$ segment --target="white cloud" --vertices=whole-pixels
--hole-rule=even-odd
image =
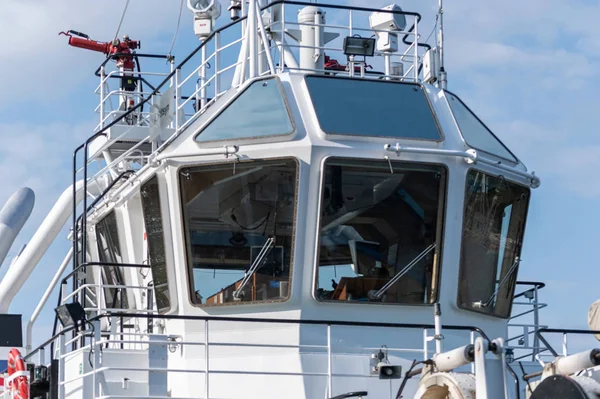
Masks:
[[[0,35],[4,38],[2,47],[5,61],[0,64],[0,74],[3,78],[0,95],[0,106],[18,102],[41,102],[62,97],[78,86],[83,79],[90,77],[95,69],[104,59],[104,55],[67,46],[67,37],[57,36],[59,32],[72,29],[86,33],[95,40],[108,41],[113,39],[122,13],[125,2],[118,0],[105,0],[100,3],[76,0],[1,0],[0,5]],[[162,43],[162,47],[153,45],[160,36],[166,34],[173,35],[177,19],[178,7],[172,5],[176,2],[160,0],[132,0],[121,30],[121,35],[127,33],[133,38],[141,40],[146,52],[159,48],[163,52],[169,44]],[[188,18],[188,12],[183,15]]]

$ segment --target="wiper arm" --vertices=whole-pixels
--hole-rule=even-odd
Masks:
[[[374,294],[370,295],[371,299],[380,299],[385,293],[390,288],[399,280],[406,274],[420,261],[426,256],[433,250],[435,249],[436,245],[435,243],[428,247],[410,262],[399,272],[391,279],[380,289],[376,292]]]
[[[270,237],[263,246],[260,251],[258,255],[246,273],[244,278],[241,283],[239,287],[233,294],[234,299],[240,300],[242,296],[243,289],[248,283],[252,277],[256,272],[262,265],[268,254],[273,247],[274,241],[274,237]]]
[[[484,308],[489,306],[495,300],[498,295],[501,288],[508,280],[516,269],[520,262],[520,258],[517,256],[514,262],[509,270],[504,277],[500,282],[498,286],[494,292],[487,301],[483,302],[484,301],[478,301],[473,303],[473,307],[480,308]]]

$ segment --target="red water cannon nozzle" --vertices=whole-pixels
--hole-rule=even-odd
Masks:
[[[117,66],[122,67],[126,70],[133,70],[135,66],[132,54],[132,51],[141,48],[141,41],[130,40],[129,36],[125,35],[122,40],[117,38],[111,42],[101,42],[93,40],[86,34],[72,30],[67,30],[69,31],[59,33],[59,35],[64,35],[69,37],[68,44],[74,47],[90,50],[103,53],[108,56],[113,55],[117,63]]]

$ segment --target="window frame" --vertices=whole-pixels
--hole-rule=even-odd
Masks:
[[[142,255],[149,258],[147,259],[152,275],[153,300],[154,300],[158,313],[162,315],[172,313],[176,308],[174,297],[173,286],[172,282],[174,279],[169,267],[169,256],[167,253],[167,240],[166,233],[170,227],[165,227],[165,221],[170,219],[165,217],[164,207],[165,205],[163,193],[162,195],[163,188],[159,174],[154,174],[139,185],[140,205],[142,213],[142,220],[146,237],[148,237],[148,233],[145,216],[144,197],[142,192],[145,186],[153,180],[156,179],[162,228],[162,238],[164,247],[163,255],[164,253],[165,272],[166,284],[168,288],[168,293],[167,297],[169,301],[168,307],[163,308],[159,308],[157,300],[157,296],[154,282],[155,280],[154,272],[150,260],[150,246],[149,239],[147,243],[148,253]]]
[[[102,281],[98,284],[107,285],[119,285],[126,286],[126,278],[124,274],[125,269],[120,267],[119,264],[123,264],[124,255],[121,240],[121,235],[119,232],[119,221],[117,217],[116,209],[112,209],[101,218],[94,224],[95,245],[98,256],[98,261],[102,263],[100,276]],[[100,287],[103,291],[104,306],[108,309],[112,308],[126,310],[131,309],[129,295],[126,288],[106,288]],[[102,258],[107,257],[106,252],[110,251],[110,257],[113,257],[115,251],[109,247],[109,242],[103,243],[103,235],[110,236],[108,227],[114,219],[114,226],[116,234],[116,241],[112,242],[116,247],[119,253],[120,261],[108,261]],[[108,300],[109,294],[114,302],[118,295],[121,303],[109,306]],[[100,233],[103,230],[104,235]]]
[[[273,138],[278,139],[283,138],[288,139],[296,133],[297,129],[292,113],[291,108],[282,83],[278,76],[267,76],[251,80],[241,91],[237,93],[219,110],[207,120],[193,137],[193,142],[199,145],[229,142],[237,140],[247,140],[266,139]],[[292,128],[290,132],[273,135],[266,135],[243,137],[235,137],[218,140],[214,140],[198,141],[197,138],[217,119],[232,106],[235,101],[243,95],[253,85],[259,82],[270,80],[275,81],[284,103],[284,106],[291,124]],[[277,142],[281,140],[273,140]]]
[[[516,166],[522,162],[519,159],[493,132],[479,117],[459,96],[452,92],[447,90],[443,90],[447,103],[449,111],[463,141],[467,145],[472,148],[482,152],[488,155],[502,159]],[[509,159],[505,157],[471,145],[467,140],[460,125],[450,104],[451,99],[448,94],[456,98],[471,114],[483,127],[490,134],[494,137],[497,141],[514,159]]]
[[[463,238],[464,230],[465,216],[467,209],[467,203],[466,199],[468,191],[468,178],[470,173],[474,171],[484,174],[491,177],[499,179],[504,176],[501,174],[497,174],[475,167],[469,167],[466,171],[464,178],[465,184],[463,194],[463,208],[460,238],[459,260],[458,267],[458,281],[460,282],[463,277],[463,250],[464,242]],[[462,306],[460,298],[460,285],[457,285],[457,289],[456,304],[459,309],[496,318],[497,319],[509,320],[511,316],[514,303],[514,298],[520,265],[518,264],[514,273],[516,277],[511,298],[506,317],[495,313],[490,313],[474,307]],[[509,179],[510,183],[523,188],[527,190],[528,195],[526,211],[523,216],[524,221],[522,235],[516,257],[521,257],[526,230],[529,211],[531,200],[531,188]]]
[[[307,74],[304,78],[304,85],[310,101],[310,105],[318,126],[321,131],[327,136],[338,136],[346,138],[378,139],[395,140],[402,140],[423,142],[436,143],[440,143],[445,141],[445,136],[444,131],[440,123],[426,88],[423,84],[419,83],[398,81],[378,80],[367,80],[363,78],[335,76],[326,76],[315,74]],[[329,132],[323,129],[322,125],[315,106],[311,92],[306,81],[311,78],[324,79],[350,80],[364,82],[366,81],[377,84],[394,84],[418,87],[424,96],[438,131],[440,138],[435,140],[420,138],[415,138],[391,136],[375,136],[356,134],[350,134],[334,132]]]
[[[312,291],[311,295],[314,301],[320,304],[337,304],[344,306],[343,304],[351,304],[357,306],[365,305],[370,306],[390,306],[431,307],[438,303],[440,299],[443,266],[445,234],[446,230],[446,207],[448,200],[450,173],[448,165],[442,163],[405,161],[400,160],[392,161],[392,165],[395,163],[405,163],[417,165],[437,166],[442,168],[445,176],[441,185],[439,195],[440,203],[438,207],[438,212],[436,224],[436,240],[437,245],[434,253],[437,254],[437,265],[433,264],[437,275],[431,280],[432,286],[436,286],[435,295],[431,303],[394,303],[372,302],[353,302],[334,300],[320,300],[317,295],[319,287],[319,263],[321,247],[320,243],[321,235],[321,223],[322,219],[321,214],[323,202],[322,197],[324,193],[326,170],[327,162],[335,159],[348,160],[353,160],[362,162],[371,161],[380,161],[379,159],[355,157],[333,156],[327,156],[322,159],[320,166],[320,181],[317,214],[315,250],[315,257],[313,263],[313,278]]]
[[[180,218],[185,253],[187,289],[188,293],[187,297],[189,304],[195,308],[205,309],[210,308],[221,308],[285,303],[291,300],[294,288],[294,263],[295,257],[299,203],[300,175],[301,162],[297,157],[291,156],[282,156],[284,157],[255,159],[247,160],[234,160],[218,161],[181,165],[176,170],[177,191],[179,196]],[[289,282],[288,295],[285,299],[270,300],[230,302],[221,304],[201,304],[194,302],[194,297],[195,291],[193,274],[194,270],[191,260],[193,256],[191,253],[191,241],[190,232],[188,227],[186,205],[183,201],[181,178],[181,170],[187,169],[227,165],[239,165],[242,163],[248,163],[270,161],[277,161],[290,160],[294,162],[296,166],[296,170],[294,202],[293,223],[292,233],[291,237]]]

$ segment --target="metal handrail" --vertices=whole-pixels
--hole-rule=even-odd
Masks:
[[[190,315],[173,315],[155,314],[151,315],[120,312],[107,312],[95,316],[87,321],[92,322],[113,317],[118,318],[122,317],[133,318],[146,318],[166,320],[177,320],[219,322],[260,323],[295,325],[310,325],[360,327],[365,327],[421,329],[431,330],[436,328],[434,324],[374,322],[331,320],[307,319],[252,318]],[[463,325],[443,325],[442,329],[454,331],[466,331],[475,332],[481,336],[489,345],[494,346],[493,342],[481,328],[473,326]],[[32,355],[50,344],[61,336],[76,329],[76,327],[72,326],[54,334],[53,336],[35,349],[29,354]],[[119,265],[117,266],[130,267],[150,266],[144,265]],[[98,263],[96,266],[115,265]],[[93,265],[91,263],[86,266]]]
[[[552,354],[555,357],[559,355],[553,347],[545,338],[542,334],[547,333],[552,334],[554,333],[563,334],[564,337],[569,334],[584,335],[600,335],[600,330],[594,330],[572,329],[567,329],[545,328],[539,328],[535,333],[536,337],[544,343],[544,344]],[[566,346],[563,342],[563,352],[565,352]]]

